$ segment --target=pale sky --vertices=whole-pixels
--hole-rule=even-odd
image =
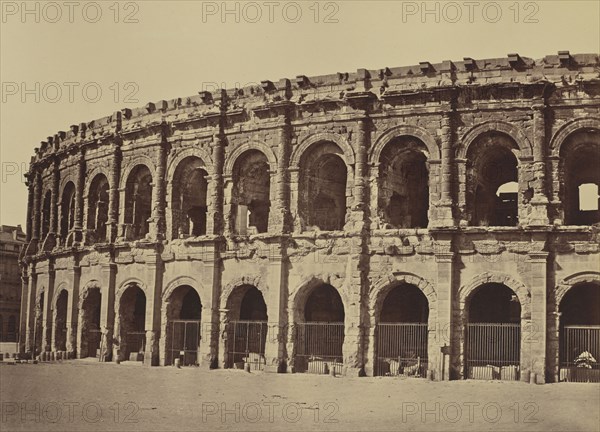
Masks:
[[[229,88],[268,79],[274,81],[299,75],[317,75],[416,64],[421,61],[460,60],[464,57],[481,58],[503,57],[512,52],[536,59],[563,49],[575,53],[600,53],[600,1],[476,2],[427,2],[429,14],[422,16],[422,2],[380,1],[303,2],[239,2],[239,22],[236,23],[235,2],[228,2],[229,14],[220,16],[222,2],[180,1],[141,1],[116,3],[112,1],[74,1],[72,7],[60,0],[54,3],[28,2],[29,14],[22,15],[22,2],[2,1],[2,19],[0,23],[0,80],[3,84],[0,105],[0,159],[2,168],[0,224],[25,226],[27,193],[22,176],[36,147],[47,137],[74,124],[90,121],[126,107],[144,106],[147,102],[192,95],[221,86]]]

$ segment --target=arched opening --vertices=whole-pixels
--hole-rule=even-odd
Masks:
[[[45,292],[41,292],[37,301],[35,311],[34,336],[34,355],[40,354],[45,348],[43,341],[43,318],[45,303]]]
[[[267,324],[268,319],[266,303],[259,289],[251,285],[243,285],[236,288],[228,299],[227,305],[229,322],[227,331],[228,341],[228,367],[242,368],[248,363],[252,369],[260,370],[264,369],[265,362],[265,347],[268,329]]]
[[[467,211],[470,215],[470,225],[477,226],[516,226],[518,222],[518,187],[516,191],[513,185],[518,184],[518,162],[516,156],[512,153],[519,148],[513,139],[502,133],[490,132],[481,136],[469,147],[467,155]],[[529,190],[527,194],[533,193]]]
[[[14,315],[10,315],[8,319],[8,321],[6,339],[7,342],[15,342],[18,340],[17,327],[16,318]],[[0,337],[1,339],[2,332],[0,328]],[[0,320],[1,322],[1,317]]]
[[[561,147],[561,172],[563,180],[563,188],[562,199],[565,216],[565,224],[570,225],[590,225],[600,222],[599,198],[598,189],[600,185],[600,138],[600,131],[594,130],[576,132],[569,137]]]
[[[60,230],[61,241],[65,246],[68,242],[69,233],[74,229],[75,215],[75,186],[72,182],[68,182],[64,188],[62,193],[61,204]]]
[[[379,206],[381,218],[392,228],[412,228],[427,227],[428,223],[429,194],[427,160],[427,150],[425,144],[413,137],[404,136],[395,139],[386,145],[381,154],[379,177]]]
[[[192,287],[188,285],[183,285],[178,287],[173,291],[166,304],[167,310],[167,353],[166,364],[173,364],[175,358],[179,358],[182,365],[199,365],[199,359],[198,355],[201,336],[201,326],[202,306],[200,298],[196,290]]]
[[[297,328],[295,344],[296,348],[295,367],[297,372],[320,373],[328,373],[332,367],[338,374],[342,372],[343,362],[344,322],[345,315],[343,303],[339,293],[334,287],[328,284],[321,284],[312,289],[308,295],[295,324]]]
[[[233,171],[232,212],[231,216],[235,233],[241,235],[267,232],[270,207],[270,174],[268,160],[264,154],[257,150],[248,150],[235,161]]]
[[[100,344],[102,339],[100,326],[101,308],[101,291],[99,287],[89,287],[86,292],[86,296],[83,301],[80,313],[81,337],[80,357],[99,357],[101,348]]]
[[[119,353],[121,360],[143,361],[146,341],[145,332],[146,300],[146,296],[143,290],[135,284],[131,284],[121,296],[119,308],[119,327],[120,351]]]
[[[388,292],[383,301],[376,330],[376,344],[377,354],[376,375],[383,376],[395,376],[399,375],[425,377],[428,363],[428,324],[429,308],[427,298],[419,288],[411,284],[403,283],[394,287]]]
[[[560,318],[559,348],[560,372],[559,377],[561,381],[586,382],[600,382],[600,285],[596,283],[582,283],[574,286],[565,294],[559,306]]]
[[[54,347],[56,351],[66,351],[67,327],[68,292],[63,289],[59,294],[56,303],[56,307],[54,321]]]
[[[190,156],[186,158],[178,165],[173,178],[173,185],[171,201],[172,221],[172,238],[181,238],[191,236],[198,236],[206,234],[207,226],[207,174],[203,161],[197,157]]]
[[[517,295],[505,285],[497,283],[488,283],[482,285],[475,290],[467,302],[467,318],[465,341],[465,377],[471,379],[497,379],[513,381],[520,378],[521,314],[521,306]]]
[[[299,210],[305,221],[308,230],[315,229],[327,231],[334,230],[343,230],[346,217],[346,206],[347,168],[342,156],[342,152],[336,144],[329,142],[325,142],[311,147],[302,158],[300,176]]]
[[[88,198],[87,221],[87,231],[86,236],[89,243],[101,242],[106,242],[107,229],[106,224],[108,220],[109,184],[105,174],[98,174],[93,179],[89,189]]]
[[[49,233],[50,227],[51,198],[52,193],[49,189],[44,195],[42,207],[41,222],[41,240],[43,241]]]
[[[126,183],[125,200],[125,223],[128,231],[126,236],[128,240],[132,240],[143,239],[149,232],[149,220],[151,216],[152,208],[152,176],[149,169],[143,165],[138,165],[130,173]]]

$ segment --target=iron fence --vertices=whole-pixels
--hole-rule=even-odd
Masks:
[[[169,323],[168,335],[170,335],[169,346],[167,349],[168,355],[167,364],[172,364],[176,358],[180,358],[182,365],[198,365],[198,353],[201,337],[201,331],[200,333],[201,323],[199,320],[174,320]]]
[[[249,364],[251,369],[256,370],[263,370],[265,363],[265,348],[268,326],[266,321],[232,321],[228,323],[228,367],[243,368],[245,364]]]
[[[131,354],[138,353],[137,359],[138,361],[145,351],[146,336],[144,331],[131,331],[127,333],[127,342],[126,346],[127,350],[126,356],[129,360],[131,358]]]
[[[332,367],[337,374],[341,374],[343,365],[344,323],[331,323],[311,322],[309,323],[300,323],[296,324],[295,344],[297,348],[296,354],[294,362],[296,372],[304,372],[320,374],[329,373]]]
[[[565,326],[561,328],[559,345],[560,373],[559,381],[582,382],[600,382],[600,326],[584,325],[578,326]]]
[[[376,341],[377,359],[375,367],[375,374],[378,376],[401,376],[424,377],[426,376],[428,362],[428,353],[427,349],[428,341],[428,328],[427,323],[379,323],[376,328]]]
[[[515,381],[520,379],[520,359],[521,329],[520,324],[508,323],[469,323],[466,327],[465,344],[466,372],[465,376],[470,379],[499,380]]]

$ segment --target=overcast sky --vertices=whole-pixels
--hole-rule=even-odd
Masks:
[[[192,95],[203,89],[213,90],[218,86],[233,87],[268,79],[355,71],[359,68],[379,68],[415,64],[422,61],[460,60],[464,57],[483,58],[502,57],[514,52],[536,59],[563,49],[575,53],[598,53],[600,49],[600,10],[598,1],[474,2],[429,2],[424,12],[421,1],[265,2],[226,3],[229,13],[223,14],[222,2],[181,1],[91,2],[28,2],[24,12],[21,2],[3,2],[0,29],[0,69],[2,88],[0,139],[0,157],[2,168],[0,223],[25,227],[27,192],[22,177],[36,146],[49,136],[74,124],[90,121],[126,107],[142,106],[148,102]]]

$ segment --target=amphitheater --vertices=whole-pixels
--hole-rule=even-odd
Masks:
[[[422,377],[435,380],[494,379],[543,382],[600,380],[600,286],[598,189],[600,182],[600,64],[598,55],[561,52],[535,60],[512,53],[503,58],[448,61],[310,77],[304,76],[152,103],[58,131],[37,147],[26,176],[28,189],[27,246],[23,253],[23,287],[20,342],[21,355],[49,359],[97,357],[102,361],[195,365],[204,368],[244,368],[269,372]]]

